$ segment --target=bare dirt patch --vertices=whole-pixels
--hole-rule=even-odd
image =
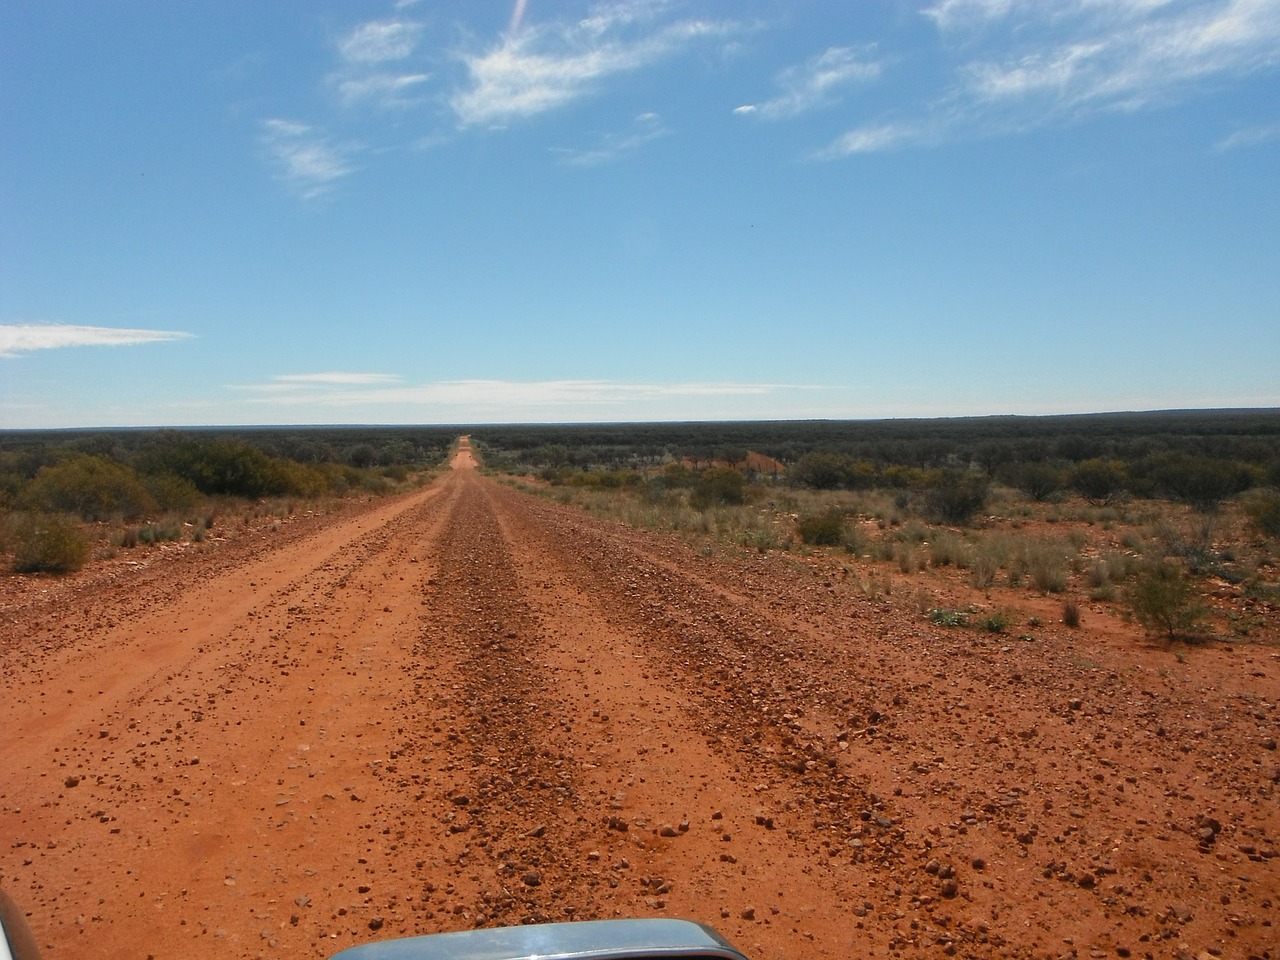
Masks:
[[[451,474],[433,486],[235,554],[206,552],[152,573],[98,578],[90,592],[59,580],[54,603],[38,580],[8,595],[0,635],[5,695],[0,705],[0,882],[26,909],[48,957],[320,957],[374,938],[529,921],[653,915],[685,916],[714,925],[753,957],[833,958],[856,956],[1273,956],[1279,883],[1280,659],[1269,645],[1209,645],[1182,656],[1089,626],[1038,630],[1034,640],[943,629],[861,593],[829,567],[776,554],[700,553],[673,539],[634,532],[531,497],[478,475],[462,442]]]

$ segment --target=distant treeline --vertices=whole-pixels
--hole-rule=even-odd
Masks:
[[[294,428],[286,429],[0,431],[0,508],[71,514],[88,521],[138,518],[157,511],[187,511],[200,497],[311,497],[362,489],[378,491],[405,477],[409,470],[439,463],[458,432],[453,429],[363,428]]]
[[[500,456],[538,465],[555,465],[545,458],[567,458],[568,463],[619,468],[651,466],[673,459],[737,461],[751,449],[791,465],[810,452],[838,454],[859,460],[929,469],[965,461],[990,471],[1002,463],[1055,461],[1075,463],[1100,457],[1132,462],[1155,453],[1178,452],[1237,460],[1265,467],[1280,459],[1280,409],[1253,410],[1181,411],[1028,417],[1022,416],[852,421],[774,421],[756,422],[486,426],[470,428],[473,440]]]
[[[1224,499],[1256,486],[1280,486],[1280,409],[1176,411],[1033,417],[1020,416],[866,421],[807,421],[475,427],[470,432],[486,463],[498,469],[640,471],[680,461],[700,466],[743,463],[749,450],[784,462],[789,484],[824,489],[921,486],[941,471],[975,474],[1019,488],[1039,500],[1068,489],[1096,502],[1107,502],[1125,494],[1168,497],[1210,510]]]

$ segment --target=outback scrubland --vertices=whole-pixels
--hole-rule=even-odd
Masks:
[[[1280,414],[1268,410],[1082,417],[790,424],[701,424],[374,430],[0,434],[7,569],[0,581],[0,657],[7,695],[0,707],[0,883],[24,906],[48,956],[323,956],[370,939],[496,924],[666,914],[711,923],[752,957],[1273,957],[1279,884],[1280,584],[1276,569]],[[73,563],[24,566],[22,553],[69,540]]]

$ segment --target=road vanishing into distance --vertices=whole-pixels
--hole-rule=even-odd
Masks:
[[[0,883],[24,908],[47,958],[319,958],[370,940],[482,926],[629,916],[681,916],[711,924],[755,960],[876,956],[1077,957],[1275,957],[1280,877],[1276,737],[1280,666],[1269,648],[1199,651],[1187,662],[1056,629],[1035,640],[942,629],[860,590],[841,560],[691,547],[680,539],[618,527],[481,474],[464,438],[450,470],[419,491],[295,523],[244,544],[206,544],[173,561],[126,567],[80,585],[42,580],[1,610]]]

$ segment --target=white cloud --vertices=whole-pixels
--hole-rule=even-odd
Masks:
[[[282,119],[268,119],[262,123],[262,142],[269,156],[278,168],[280,179],[303,197],[311,199],[329,191],[335,181],[353,172],[355,168],[348,159],[352,147],[336,146],[308,125],[300,122]]]
[[[256,395],[259,402],[280,405],[318,405],[333,407],[405,405],[413,406],[523,409],[569,406],[580,407],[605,407],[675,399],[722,398],[761,396],[787,391],[814,389],[774,384],[707,382],[667,383],[632,383],[604,380],[513,381],[482,379],[447,381],[417,385],[403,385],[372,379],[364,381],[307,379],[351,376],[380,377],[384,375],[315,374],[273,378],[269,383],[235,388]]]
[[[343,59],[350,63],[377,64],[404,59],[412,53],[417,44],[422,28],[421,24],[402,20],[366,22],[356,27],[339,41],[338,48]]]
[[[638,149],[648,143],[665,136],[669,133],[657,114],[648,112],[638,116],[625,134],[605,134],[594,147],[586,149],[559,148],[555,152],[560,155],[563,163],[573,166],[595,166],[610,162]]]
[[[575,23],[525,24],[519,31],[508,33],[499,45],[484,53],[462,57],[470,75],[470,86],[452,97],[450,104],[463,125],[497,125],[552,110],[595,92],[605,79],[642,68],[682,50],[702,38],[724,35],[734,29],[731,25],[703,20],[658,21],[665,4],[657,2],[610,3],[595,8],[590,16]]]
[[[1232,0],[1172,7],[1162,4],[1123,3],[1110,6],[1083,2],[1070,25],[1074,36],[1011,56],[972,62],[965,71],[965,92],[977,104],[1042,98],[1061,111],[1133,109],[1180,99],[1191,85],[1212,78],[1250,72],[1280,64],[1280,3],[1275,0]]]
[[[882,63],[866,58],[865,51],[860,53],[845,47],[832,47],[801,64],[787,68],[778,75],[777,82],[784,92],[778,96],[759,104],[747,104],[734,109],[736,114],[756,114],[767,119],[790,117],[837,102],[839,89],[855,83],[863,83],[876,79],[882,73]]]
[[[1216,149],[1223,152],[1255,145],[1275,140],[1280,139],[1280,123],[1256,126],[1239,130],[1225,138],[1216,145]]]
[[[354,372],[321,372],[319,373],[281,375],[272,378],[272,383],[287,385],[370,385],[398,383],[403,379],[399,376],[392,374]]]
[[[57,324],[22,323],[0,325],[0,357],[10,358],[36,350],[86,346],[110,346],[133,345],[184,339],[192,335],[183,332]]]
[[[403,108],[423,102],[420,96],[415,96],[431,75],[423,70],[395,69],[388,66],[411,57],[416,51],[423,29],[422,24],[407,20],[383,20],[361,23],[338,41],[339,67],[326,79],[345,108],[368,102],[380,108]]]
[[[403,74],[374,73],[361,76],[350,76],[336,75],[331,79],[344,106],[352,106],[364,101],[371,101],[384,108],[411,106],[419,101],[413,95],[430,79],[430,75],[425,73]]]
[[[1179,102],[1216,83],[1280,67],[1280,0],[969,0],[941,0],[924,11],[945,37],[955,30],[965,30],[949,88],[939,92],[916,117],[859,126],[832,144],[822,155],[835,156],[918,143],[1005,134],[1047,125],[1077,122],[1103,112],[1139,110]]]
[[[826,160],[842,158],[855,154],[877,152],[930,142],[935,137],[924,125],[890,124],[868,124],[849,131],[839,137],[826,147],[814,154],[815,159]]]

